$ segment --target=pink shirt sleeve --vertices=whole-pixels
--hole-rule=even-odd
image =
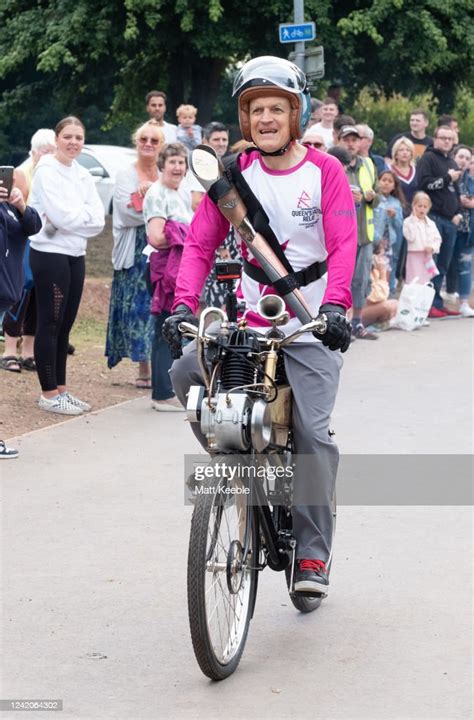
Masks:
[[[350,187],[342,166],[337,159],[324,154],[321,162],[322,180],[322,213],[326,247],[328,254],[327,262],[328,268],[328,282],[322,303],[331,303],[340,305],[347,309],[352,306],[351,285],[357,250],[357,224],[355,207]]]
[[[180,266],[177,278],[173,310],[181,303],[185,303],[194,313],[198,310],[200,293],[209,274],[215,257],[215,251],[223,242],[229,230],[229,223],[206,194],[201,201],[192,220],[185,243]]]

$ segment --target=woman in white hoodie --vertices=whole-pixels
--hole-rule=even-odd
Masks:
[[[69,334],[75,320],[81,299],[85,274],[85,258],[87,239],[98,234],[104,227],[104,210],[91,175],[76,160],[84,145],[85,129],[80,119],[70,116],[61,120],[55,128],[56,152],[41,159],[36,170],[31,190],[30,203],[39,213],[43,222],[42,230],[31,238],[30,262],[35,284],[37,303],[37,329],[35,341],[35,359],[42,392],[39,402],[39,408],[52,412],[75,416],[91,409],[89,405],[68,392],[66,384],[66,365]]]

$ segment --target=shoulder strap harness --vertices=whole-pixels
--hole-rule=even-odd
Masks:
[[[287,275],[279,280],[272,283],[263,270],[244,259],[243,264],[243,270],[251,278],[257,282],[269,286],[273,286],[279,295],[283,296],[302,286],[305,286],[322,277],[327,271],[327,265],[326,261],[314,263],[300,271],[294,271],[270,225],[268,215],[246,181],[238,166],[239,155],[224,158],[224,167],[228,179],[236,188],[248,211],[248,216],[255,230],[265,238],[287,271]],[[217,199],[211,189],[208,194],[213,202],[217,203]]]

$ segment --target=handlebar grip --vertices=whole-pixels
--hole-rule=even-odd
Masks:
[[[327,330],[327,316],[323,313],[315,319],[314,322],[315,326],[312,332],[318,335],[324,335]]]
[[[188,323],[184,321],[178,325],[178,329],[182,336],[181,339],[181,347],[183,348],[192,342],[194,338],[186,337],[184,335],[185,332],[190,332],[196,336],[197,334],[198,328],[194,325],[192,323]]]
[[[183,321],[178,325],[178,329],[181,334],[183,334],[186,332],[191,333],[197,336],[198,330],[198,328],[194,324]]]

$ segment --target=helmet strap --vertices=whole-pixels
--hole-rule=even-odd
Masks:
[[[293,141],[291,137],[290,139],[283,147],[278,150],[271,152],[267,152],[263,150],[262,150],[256,146],[257,151],[262,155],[260,156],[268,157],[266,156],[273,157],[280,156],[284,155],[289,148]]]

